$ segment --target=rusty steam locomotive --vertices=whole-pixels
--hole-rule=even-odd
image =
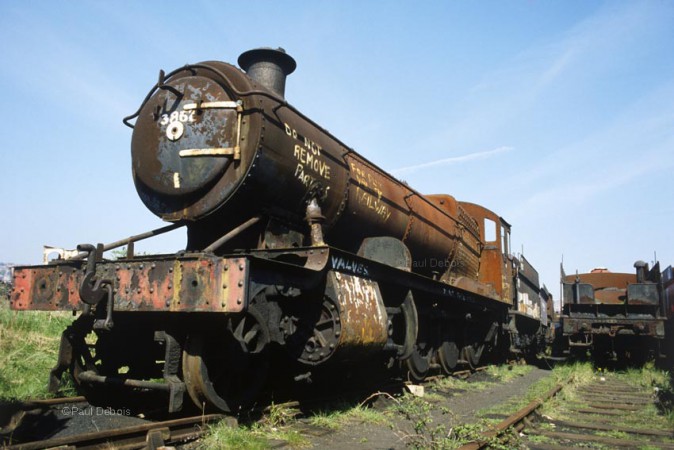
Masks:
[[[432,370],[450,373],[458,366],[473,366],[493,355],[537,352],[543,341],[552,308],[541,299],[537,273],[524,258],[510,255],[510,225],[495,213],[479,205],[458,201],[450,195],[423,195],[387,174],[290,105],[284,98],[285,77],[296,68],[295,60],[280,49],[256,49],[241,54],[238,67],[218,61],[188,65],[159,77],[136,113],[123,121],[133,128],[131,152],[134,182],[141,200],[152,212],[172,225],[107,245],[81,245],[77,256],[41,266],[16,267],[10,300],[13,309],[76,310],[82,313],[63,334],[58,362],[51,373],[50,388],[57,389],[63,372],[70,372],[78,388],[93,401],[104,402],[121,390],[165,392],[172,412],[181,409],[185,393],[199,406],[233,413],[252,403],[271,371],[299,380],[323,370],[335,372],[366,363],[403,369],[411,379],[421,380]],[[185,225],[188,237],[186,250],[170,255],[134,255],[133,242]],[[103,251],[128,244],[128,256],[117,260],[104,259]]]
[[[672,298],[674,276],[671,265],[661,272],[657,261],[651,269],[645,261],[638,261],[634,263],[635,273],[613,273],[604,268],[597,268],[588,273],[566,275],[561,268],[562,300],[562,312],[560,319],[564,340],[572,356],[583,357],[588,351],[596,362],[616,361],[640,364],[650,359],[667,364],[667,358],[672,358],[671,344],[666,341],[674,336],[671,329],[674,312]]]

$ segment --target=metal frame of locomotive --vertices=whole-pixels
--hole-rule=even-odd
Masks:
[[[662,273],[663,300],[663,304],[666,318],[664,348],[667,348],[666,355],[667,359],[666,364],[670,369],[674,369],[674,269],[670,264]]]
[[[565,275],[562,267],[561,285],[563,306],[561,318],[563,335],[568,341],[569,350],[574,354],[581,356],[590,350],[594,359],[600,362],[607,359],[619,360],[625,362],[638,362],[653,358],[663,358],[665,332],[667,312],[663,294],[663,286],[659,263],[656,263],[652,269],[643,260],[634,263],[636,274],[608,272],[604,269],[596,269],[589,273]]]
[[[170,412],[181,409],[185,391],[198,406],[234,412],[250,403],[263,384],[272,361],[284,355],[273,368],[299,380],[322,368],[337,373],[341,367],[370,363],[405,367],[413,379],[422,380],[432,368],[451,373],[458,364],[476,365],[489,352],[534,352],[542,330],[540,319],[516,307],[517,262],[509,254],[510,225],[494,213],[478,205],[457,201],[449,195],[423,196],[367,161],[287,103],[284,98],[285,76],[295,70],[295,61],[281,50],[257,49],[242,54],[238,62],[245,72],[227,63],[207,62],[186,66],[160,77],[135,114],[123,121],[133,127],[132,158],[134,181],[141,199],[152,212],[173,225],[104,246],[83,245],[75,258],[15,269],[11,306],[18,310],[81,310],[81,316],[63,333],[58,363],[51,373],[50,389],[57,390],[63,372],[70,371],[78,388],[92,400],[110,402],[121,390],[168,392]],[[186,250],[173,255],[133,256],[133,242],[185,225],[189,237]],[[103,251],[128,244],[128,257],[115,261],[104,260]],[[485,231],[495,239],[485,242]]]

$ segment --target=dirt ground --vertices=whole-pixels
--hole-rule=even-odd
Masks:
[[[404,413],[392,419],[390,423],[378,425],[359,423],[352,423],[337,430],[325,429],[300,422],[298,430],[311,442],[313,448],[332,450],[361,449],[404,449],[408,445],[416,442],[418,446],[424,447],[424,439],[430,439],[430,436],[422,436],[442,424],[447,431],[455,425],[477,422],[476,412],[508,401],[525,394],[531,384],[549,375],[550,371],[533,367],[529,373],[505,383],[496,384],[484,390],[459,392],[425,391],[434,394],[430,402],[433,406],[428,415],[433,421],[421,425],[422,431],[415,431],[415,426],[420,427],[421,415],[406,418]],[[383,409],[391,405],[394,400],[383,395],[373,404],[376,409]],[[285,442],[270,442],[271,448],[286,448]],[[477,382],[481,380],[481,374],[475,374],[471,380]]]

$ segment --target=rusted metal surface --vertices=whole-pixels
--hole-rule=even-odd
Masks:
[[[21,279],[11,297],[14,309],[82,309],[81,330],[69,329],[86,366],[78,369],[84,383],[110,384],[128,359],[133,374],[121,384],[146,388],[146,379],[155,379],[156,370],[144,367],[144,353],[157,351],[151,332],[172,334],[175,348],[183,351],[183,375],[188,393],[199,407],[204,402],[217,409],[234,411],[243,403],[236,396],[259,388],[252,380],[265,376],[265,345],[272,342],[289,354],[292,362],[311,366],[328,361],[334,353],[353,360],[383,351],[402,360],[415,355],[433,361],[437,334],[444,346],[445,366],[455,366],[460,350],[469,364],[476,365],[488,343],[493,345],[515,297],[515,262],[510,256],[510,224],[490,210],[443,195],[424,196],[351,150],[284,100],[281,79],[268,79],[269,61],[250,61],[250,54],[241,58],[251,75],[222,62],[205,62],[186,66],[160,77],[138,110],[131,146],[134,182],[140,198],[155,215],[178,226],[186,225],[188,237],[186,253],[134,258],[131,243],[128,258],[114,262],[101,260],[106,246],[81,246],[76,260],[43,267],[21,267],[16,273]],[[239,314],[195,315],[181,324],[183,315],[118,314],[120,327],[113,326],[117,312],[210,312]],[[256,57],[266,53],[284,73],[291,71],[292,59],[273,51],[256,52]],[[394,251],[378,251],[369,238],[395,240]],[[85,347],[85,337],[93,331],[101,340],[93,355]],[[144,348],[128,358],[116,349],[120,342],[124,349],[143,341]],[[175,386],[164,371],[165,386]],[[57,372],[70,365],[59,362]],[[449,322],[458,330],[446,331]],[[136,326],[143,332],[128,332]]]
[[[127,253],[128,257],[133,257],[133,253],[132,251],[134,243],[145,239],[163,234],[181,227],[185,224],[172,224],[160,228],[128,237],[102,246],[102,251],[109,251],[123,246],[128,245]],[[70,259],[79,260],[86,258],[88,254],[85,252],[80,252],[75,256]]]
[[[544,317],[546,314],[545,310],[546,306],[541,299],[538,273],[523,255],[519,254],[514,260],[517,266],[516,295],[517,310],[521,313],[533,318],[545,322]]]
[[[474,218],[478,225],[481,239],[485,243],[481,254],[478,281],[486,285],[491,286],[498,296],[505,301],[512,304],[514,293],[512,283],[515,276],[515,268],[512,261],[506,256],[510,254],[509,243],[510,226],[498,215],[482,206],[467,202],[460,202],[461,206],[465,209],[470,216]],[[486,227],[493,227],[491,233]],[[490,241],[489,233],[493,236]]]
[[[669,266],[663,271],[662,276],[664,298],[663,309],[666,316],[671,319],[674,319],[674,268],[671,266]]]
[[[208,62],[186,67],[167,76],[162,82],[169,87],[156,89],[147,102],[143,104],[134,130],[132,148],[136,186],[144,202],[156,214],[168,221],[187,219],[191,250],[201,250],[216,239],[221,230],[236,226],[252,216],[262,214],[270,219],[269,223],[231,243],[230,248],[256,248],[265,228],[281,222],[291,232],[306,233],[306,203],[312,199],[318,200],[325,221],[322,225],[325,242],[355,253],[364,239],[374,236],[391,236],[404,242],[412,255],[412,271],[485,294],[491,292],[490,283],[499,295],[492,297],[511,302],[507,274],[499,274],[485,283],[478,276],[483,242],[480,238],[478,225],[469,212],[449,196],[423,196],[353,151],[287,103],[266,78],[252,79],[233,66],[218,62]],[[181,116],[186,106],[208,102],[236,102],[240,103],[241,127],[236,129],[234,111],[204,109],[200,114]],[[228,155],[200,153],[201,157],[180,160],[179,154],[187,148],[222,148],[236,145],[241,146],[241,160],[235,161]],[[278,52],[268,51],[277,64]],[[169,133],[174,125],[181,130],[174,135]]]
[[[356,347],[361,351],[369,349],[379,350],[386,344],[388,337],[388,324],[386,310],[377,283],[371,280],[337,272],[331,272],[328,279],[328,289],[333,289],[337,297],[341,324],[341,333],[339,337],[339,347]]]
[[[562,283],[574,283],[577,278],[579,282],[592,285],[597,290],[609,288],[626,289],[629,283],[636,283],[636,275],[627,273],[599,272],[594,273],[583,273],[576,275],[568,275],[563,278]]]
[[[563,331],[565,335],[570,335],[582,333],[611,336],[612,337],[619,335],[651,336],[662,339],[665,335],[665,320],[662,318],[657,318],[650,319],[644,318],[640,319],[636,318],[589,318],[565,317],[563,323]]]
[[[543,395],[540,399],[536,399],[520,410],[514,413],[499,423],[490,431],[483,433],[485,438],[490,439],[498,436],[511,427],[515,426],[530,415],[546,401],[556,395],[563,387],[563,385],[558,384]],[[468,443],[458,448],[462,450],[476,450],[485,447],[490,442],[487,440],[481,440]]]
[[[232,230],[228,232],[220,238],[215,241],[210,245],[203,250],[207,253],[212,252],[218,249],[227,242],[239,234],[255,224],[260,221],[260,217],[256,216],[248,220],[242,224]]]
[[[260,48],[247,51],[239,56],[238,61],[241,68],[254,80],[281,97],[285,96],[285,78],[296,69],[296,61],[285,52],[283,48],[274,49],[270,48]]]
[[[604,268],[594,270],[590,273],[565,275],[562,268],[562,313],[561,318],[562,332],[572,350],[583,352],[588,348],[592,349],[593,357],[601,359],[607,357],[611,359],[624,358],[634,361],[644,361],[651,357],[662,358],[668,350],[664,342],[667,324],[659,264],[657,262],[650,271],[647,264],[641,261],[635,262],[636,274],[613,273]]]
[[[196,257],[187,257],[144,260],[127,260],[97,263],[96,276],[100,279],[109,279],[113,281],[115,311],[222,312],[237,312],[243,310],[247,296],[249,269],[249,261],[246,257],[224,258],[203,255]],[[79,290],[83,277],[83,263],[73,262],[64,262],[46,266],[16,267],[14,274],[14,288],[10,296],[11,308],[19,310],[78,310],[82,308]]]
[[[171,89],[159,89],[144,106],[137,120],[132,140],[132,159],[134,178],[139,195],[149,209],[166,220],[194,219],[210,212],[222,195],[228,196],[236,186],[238,180],[244,176],[245,166],[231,156],[206,156],[188,157],[179,155],[181,151],[197,149],[233,148],[240,145],[241,162],[251,162],[255,143],[242,142],[247,128],[240,119],[242,111],[238,110],[226,89],[216,83],[202,71],[184,70],[164,82]],[[201,108],[201,103],[219,103],[223,107]],[[195,196],[201,199],[194,203]],[[198,107],[192,108],[195,103]]]
[[[10,306],[17,310],[28,310],[32,309],[39,310],[78,310],[81,306],[79,294],[79,287],[82,281],[84,264],[76,262],[65,262],[55,265],[24,267],[14,267],[13,289],[10,295]]]

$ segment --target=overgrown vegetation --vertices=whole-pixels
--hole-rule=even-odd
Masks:
[[[315,426],[333,430],[337,430],[352,423],[386,424],[390,421],[384,413],[361,405],[354,405],[346,403],[341,403],[329,409],[320,410],[311,414],[308,418],[308,423]]]
[[[533,366],[525,365],[514,365],[510,364],[508,365],[494,365],[490,366],[486,369],[487,374],[501,382],[508,382],[512,380],[525,375],[531,372]]]
[[[418,397],[410,394],[394,397],[382,393],[391,405],[383,410],[376,410],[360,404],[338,403],[303,416],[296,410],[281,404],[272,404],[261,421],[233,428],[225,422],[210,427],[209,435],[197,445],[201,448],[265,449],[279,441],[292,448],[311,447],[311,442],[301,426],[310,426],[333,430],[343,430],[360,423],[388,428],[411,448],[454,448],[482,437],[481,433],[500,420],[489,416],[505,416],[521,408],[535,399],[540,398],[557,384],[571,382],[555,397],[549,401],[539,410],[542,415],[558,421],[577,421],[577,415],[568,405],[582,403],[582,396],[575,391],[579,387],[609,376],[654,393],[660,401],[659,406],[649,406],[638,414],[626,414],[615,424],[620,426],[670,430],[674,429],[674,390],[672,373],[651,366],[608,374],[596,369],[590,363],[560,364],[546,377],[531,385],[526,394],[478,412],[479,422],[449,426],[457,421],[452,412],[440,401],[450,395],[487,389],[525,375],[532,369],[528,366],[492,366],[486,371],[487,381],[468,381],[450,377],[442,378],[427,384],[425,397]],[[0,285],[0,401],[47,397],[47,376],[56,361],[61,332],[73,321],[72,315],[64,312],[14,311],[9,309],[7,298],[7,285]],[[490,448],[512,448],[520,445],[518,435],[508,433],[488,440]],[[529,436],[530,442],[543,444],[555,442],[543,436]],[[607,437],[625,438],[625,434],[618,431],[598,432]],[[361,443],[367,443],[369,436],[361,437]],[[649,448],[646,441],[643,448]]]
[[[271,405],[265,417],[256,424],[243,426],[233,430],[225,425],[216,425],[203,443],[203,448],[237,448],[252,449],[263,448],[275,440],[284,440],[286,445],[296,448],[309,445],[309,441],[300,434],[292,434],[290,430],[301,428],[303,423],[311,426],[335,431],[347,429],[352,425],[363,424],[377,425],[388,428],[410,448],[455,448],[480,437],[480,432],[489,427],[489,420],[483,420],[475,424],[448,425],[456,419],[450,409],[441,405],[447,394],[485,390],[499,383],[508,382],[517,377],[526,375],[532,368],[527,366],[501,366],[488,369],[488,381],[463,380],[451,377],[437,379],[429,384],[423,397],[418,397],[409,393],[396,397],[383,393],[376,394],[385,398],[390,405],[383,410],[369,408],[361,404],[345,403],[336,403],[322,410],[315,411],[303,416],[283,405]],[[487,439],[491,448],[511,449],[517,437],[508,433],[497,438]],[[369,438],[365,435],[360,442],[366,444]]]
[[[590,363],[563,366],[553,372],[553,376],[568,372],[568,377],[573,373],[574,381],[557,396],[545,404],[541,409],[541,414],[547,418],[560,421],[577,421],[578,415],[572,408],[589,406],[576,388],[583,385],[603,379],[610,379],[630,384],[646,392],[650,391],[657,395],[659,402],[658,407],[654,404],[647,405],[636,414],[625,414],[611,417],[610,423],[616,427],[643,428],[654,430],[671,431],[674,427],[674,415],[672,408],[673,389],[671,372],[656,369],[653,365],[647,365],[639,369],[630,369],[626,371],[612,372],[606,372],[602,369],[593,370]],[[621,439],[644,440],[644,445],[639,447],[643,449],[650,448],[647,437],[641,438],[616,430],[594,432],[598,436],[602,436]],[[605,417],[601,414],[594,415],[588,414],[584,416],[586,421],[605,421]]]
[[[18,311],[10,310],[6,295],[2,295],[0,302],[0,400],[8,400],[49,397],[47,390],[48,375],[51,368],[55,365],[62,331],[73,321],[72,314],[65,312]]]
[[[390,418],[390,428],[411,448],[455,448],[475,440],[485,440],[490,448],[513,448],[521,446],[520,438],[516,433],[508,432],[496,437],[484,438],[483,432],[488,431],[494,423],[501,420],[482,418],[476,423],[461,424],[450,427],[452,412],[445,407],[437,405],[434,400],[409,394],[398,398],[385,414]],[[524,396],[513,397],[509,401],[480,412],[482,416],[495,413],[505,416],[542,397],[558,384],[563,384],[565,388],[544,406],[542,414],[551,414],[561,420],[573,421],[578,418],[570,411],[566,414],[565,405],[582,401],[576,389],[607,375],[603,372],[598,372],[588,363],[575,363],[558,366],[546,377],[531,385]],[[672,389],[672,376],[669,372],[657,370],[648,366],[642,369],[609,375],[644,388],[654,390],[661,399],[670,399],[661,403],[660,411],[654,406],[648,406],[643,415],[625,415],[622,425],[638,427],[644,425],[656,429],[670,430],[674,428],[671,409]],[[516,377],[526,375],[532,368],[519,366],[490,367],[487,374],[497,381],[473,383],[452,378],[435,381],[431,386],[451,391],[483,390],[497,383],[508,382]],[[616,430],[596,434],[624,439],[629,437],[624,433]],[[550,443],[555,441],[542,436],[531,436],[531,442]],[[410,425],[406,428],[400,425],[402,419]],[[644,449],[649,448],[648,441],[644,441]],[[597,443],[590,445],[598,448],[603,445]]]
[[[480,440],[487,442],[488,448],[499,449],[512,449],[518,437],[508,432],[500,436],[486,438],[481,434],[489,425],[484,419],[476,423],[451,426],[447,425],[452,417],[452,412],[446,407],[438,408],[423,397],[418,397],[408,394],[400,398],[398,402],[387,411],[389,415],[403,418],[411,424],[411,429],[398,428],[394,431],[409,447],[417,449],[449,449],[456,448],[473,441]]]
[[[267,414],[260,422],[233,427],[225,421],[210,426],[208,435],[200,441],[198,447],[205,449],[228,449],[255,450],[268,449],[271,441],[281,441],[290,448],[303,448],[311,446],[310,441],[297,430],[293,428],[295,413],[285,405],[276,405],[272,404]]]

